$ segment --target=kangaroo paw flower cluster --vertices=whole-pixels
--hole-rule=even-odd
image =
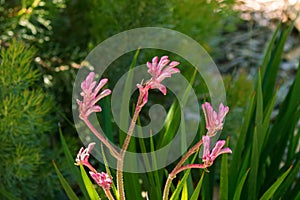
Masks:
[[[216,158],[220,155],[226,153],[232,153],[231,149],[229,148],[223,148],[225,144],[225,140],[220,140],[217,142],[211,152],[210,149],[210,137],[208,136],[203,136],[202,138],[203,142],[203,146],[204,150],[203,151],[203,155],[202,160],[205,168],[210,167],[213,163]]]
[[[117,159],[117,169],[116,173],[117,185],[117,192],[115,196],[122,200],[126,198],[123,178],[124,158],[134,130],[140,112],[143,107],[148,101],[148,92],[152,89],[157,89],[165,96],[167,92],[166,86],[161,83],[164,79],[172,76],[172,74],[179,73],[180,71],[177,67],[179,62],[169,60],[168,56],[163,56],[159,59],[157,56],[152,59],[152,62],[147,62],[148,72],[152,77],[144,83],[138,84],[139,94],[132,120],[120,152],[101,134],[97,130],[89,120],[89,115],[95,112],[101,112],[102,108],[97,103],[100,99],[112,93],[110,89],[104,89],[101,93],[100,91],[109,80],[105,78],[98,83],[94,80],[95,76],[95,72],[90,72],[81,85],[82,92],[79,94],[82,96],[82,100],[77,100],[79,107],[79,118],[84,121],[87,126],[104,145],[109,149],[111,154]],[[220,103],[218,112],[214,111],[210,103],[207,102],[202,105],[202,109],[204,113],[207,131],[206,135],[202,136],[202,140],[198,141],[181,159],[169,175],[163,193],[163,200],[168,199],[168,196],[172,180],[177,176],[175,175],[187,169],[198,168],[208,171],[207,168],[211,166],[219,155],[232,152],[230,148],[224,148],[225,144],[225,140],[219,140],[211,150],[211,137],[215,136],[217,132],[223,130],[224,121],[225,117],[229,111],[229,108]],[[110,191],[113,181],[109,174],[102,172],[97,172],[95,168],[89,163],[89,159],[90,153],[95,145],[95,142],[89,144],[86,149],[82,147],[79,151],[75,161],[75,165],[82,165],[89,168],[89,173],[91,177],[104,191],[107,197],[111,200],[115,198]],[[185,164],[189,157],[200,149],[201,145],[203,145],[202,163]]]
[[[219,112],[214,111],[213,108],[210,103],[206,102],[202,105],[202,107],[204,114],[206,123],[207,135],[211,137],[215,135],[217,132],[218,131],[223,129],[223,122],[226,115],[229,111],[229,108],[221,103],[219,106]]]
[[[146,104],[148,100],[148,91],[151,89],[157,89],[161,91],[165,96],[167,92],[167,91],[165,86],[161,83],[165,78],[171,77],[172,74],[179,73],[180,71],[177,67],[180,63],[176,61],[170,61],[167,56],[162,56],[159,62],[158,63],[159,58],[157,56],[152,59],[152,63],[148,62],[147,61],[148,73],[152,76],[151,79],[146,82],[145,85],[140,84],[136,84],[139,89],[140,93],[143,97],[141,102],[140,105],[143,105],[142,106]]]
[[[86,78],[82,83],[81,85],[82,91],[80,94],[83,98],[83,100],[81,101],[77,99],[77,102],[79,106],[79,117],[84,120],[85,119],[92,113],[97,112],[101,112],[101,110],[102,110],[100,106],[95,104],[99,101],[99,100],[108,95],[111,94],[111,90],[107,89],[103,90],[100,94],[98,94],[100,90],[108,81],[108,79],[104,79],[100,80],[99,84],[97,86],[96,81],[94,81],[95,74],[94,72],[90,72],[88,76]]]

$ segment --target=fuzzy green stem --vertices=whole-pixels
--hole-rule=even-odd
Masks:
[[[169,174],[169,175],[166,182],[163,194],[163,200],[168,200],[168,197],[170,188],[172,181],[176,176],[171,176],[171,174]]]
[[[109,189],[104,189],[104,191],[106,195],[109,200],[115,200]]]

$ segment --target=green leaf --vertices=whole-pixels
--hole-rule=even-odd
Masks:
[[[264,113],[264,117],[262,127],[262,133],[264,133],[263,139],[264,141],[268,140],[268,134],[267,132],[270,126],[270,121],[272,112],[273,112],[276,99],[277,94],[277,90],[276,92],[273,96],[271,100],[267,106]]]
[[[129,121],[130,117],[128,111],[129,101],[131,94],[132,87],[133,81],[133,70],[132,70],[135,66],[137,61],[140,50],[141,49],[138,49],[135,54],[131,63],[129,67],[129,70],[127,74],[126,81],[124,87],[123,95],[121,100],[120,115],[120,126],[123,127],[129,127]],[[123,144],[124,140],[125,140],[126,134],[122,133],[124,132],[120,130],[119,138],[120,144]],[[132,150],[131,148],[135,145],[129,145],[128,148],[128,150]]]
[[[281,59],[285,43],[287,38],[293,27],[293,25],[291,25],[287,28],[284,27],[279,36],[278,41],[275,42],[275,45],[270,56],[270,58],[264,72],[263,81],[264,101],[264,105],[267,105],[273,94],[274,88],[276,81],[276,79],[280,63],[281,63]],[[270,41],[273,42],[275,41]]]
[[[250,170],[251,169],[248,169],[241,179],[235,191],[234,198],[233,196],[233,200],[239,200],[240,198],[241,193],[246,179],[248,174]]]
[[[157,190],[157,194],[158,196],[162,196],[162,192],[160,188],[162,188],[162,174],[161,172],[161,176],[160,176],[158,171],[155,171],[151,173],[154,174],[155,184],[156,185],[158,186]],[[155,155],[156,155],[155,152],[155,148],[152,132],[150,132],[150,152],[154,152],[151,155],[152,159],[152,163],[155,169],[157,169],[157,159]]]
[[[205,172],[203,172],[199,181],[190,199],[191,200],[198,200],[199,198],[200,192],[202,185],[203,179]]]
[[[290,187],[292,187],[293,184],[297,178],[297,176],[300,170],[300,160],[298,159],[295,166],[291,171],[287,177],[284,181],[276,191],[275,196],[274,194],[274,199],[280,199],[280,196],[281,198],[283,194],[287,194],[289,192],[287,192]]]
[[[277,37],[277,35],[280,29],[282,24],[280,22],[277,26],[277,27],[275,31],[272,36],[272,37],[264,54],[264,58],[261,68],[261,73],[262,77],[264,77],[266,69],[268,65],[268,63],[271,57],[272,49],[274,48],[275,40]]]
[[[81,165],[80,164],[80,169],[83,181],[85,185],[87,191],[89,195],[90,199],[94,200],[99,199],[100,199],[100,198],[94,187],[94,186],[90,180],[83,166]]]
[[[129,67],[129,70],[127,74],[126,81],[124,87],[124,91],[121,102],[120,119],[120,126],[123,127],[129,127],[129,123],[130,116],[128,110],[129,102],[131,94],[132,87],[133,81],[133,70],[132,70],[135,66],[137,61],[140,50],[141,49],[138,49],[135,54],[131,63]],[[138,174],[130,173],[124,173],[124,183],[126,196],[131,197],[135,197],[140,196],[141,192],[141,184],[139,184],[139,179],[140,179]],[[131,137],[130,143],[127,150],[129,151],[136,152],[136,139],[135,137]],[[123,145],[124,139],[125,141],[126,135],[122,130],[119,130],[119,143]],[[128,163],[131,165],[135,165],[139,162],[132,162]],[[125,155],[125,159],[126,161],[126,157]]]
[[[248,193],[252,195],[248,196],[251,198],[249,199],[257,199],[257,180],[258,176],[259,160],[259,152],[257,131],[256,126],[254,129],[252,146],[251,157],[251,161],[250,166],[251,168],[249,180]]]
[[[244,159],[242,159],[242,155],[244,148],[248,148],[249,150],[249,146],[246,146],[245,144],[251,121],[253,114],[255,102],[255,95],[252,95],[252,97],[249,103],[241,131],[238,138],[235,148],[233,150],[232,160],[231,162],[229,174],[229,180],[230,184],[229,187],[229,197],[233,198],[232,197],[236,188],[238,179],[240,172],[242,175],[246,172],[244,171],[236,170],[241,168],[239,167],[243,165],[244,165],[246,170],[249,166],[248,165],[249,160],[244,157]]]
[[[179,199],[179,197],[180,193],[183,188],[184,184],[186,183],[187,179],[190,174],[191,169],[187,169],[184,174],[181,180],[180,179],[180,183],[177,186],[170,199],[171,200],[175,200]],[[194,163],[196,158],[197,158],[198,152],[196,152],[193,158],[191,163]]]
[[[257,159],[258,159],[263,145],[264,137],[265,139],[265,134],[263,131],[262,125],[263,121],[263,110],[264,112],[263,99],[261,78],[261,74],[259,69],[258,71],[258,82],[256,92],[257,93],[256,98],[256,109],[255,122],[257,134],[256,137],[257,135],[258,149],[258,154],[259,152]]]
[[[292,168],[292,166],[283,174],[281,174],[283,175],[279,178],[277,180],[263,195],[260,199],[261,200],[267,200],[272,199],[273,196],[277,189],[284,180],[285,178],[289,173]]]
[[[219,198],[222,200],[227,200],[228,198],[228,154],[223,154],[222,157],[221,165],[220,180],[220,194]],[[227,138],[227,145],[229,140]]]
[[[63,187],[69,199],[75,200],[79,200],[79,199],[74,192],[71,187],[63,176],[60,171],[57,167],[54,161],[52,161],[53,164],[56,172],[58,176],[59,180]]]
[[[86,200],[87,198],[88,200],[88,195],[86,190],[82,179],[81,178],[80,172],[78,168],[74,165],[74,158],[73,158],[71,153],[66,142],[61,130],[61,128],[59,125],[59,130],[60,138],[64,154],[65,154],[67,161],[68,168],[70,171],[70,172],[75,179],[81,190]]]
[[[185,182],[183,186],[182,195],[181,196],[181,200],[188,200],[188,191],[187,182]]]
[[[298,70],[293,84],[290,89],[284,101],[281,106],[278,114],[275,121],[269,134],[269,138],[264,148],[262,156],[262,160],[266,160],[270,155],[271,163],[268,167],[267,172],[267,177],[271,176],[278,173],[278,169],[282,160],[277,158],[285,156],[285,152],[286,146],[290,143],[289,138],[294,138],[294,130],[298,120],[300,116],[299,115],[300,93],[299,94],[300,86],[300,70]],[[292,163],[288,163],[287,167]],[[288,155],[291,153],[289,151]]]

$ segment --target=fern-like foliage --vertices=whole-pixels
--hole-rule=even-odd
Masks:
[[[54,190],[50,183],[52,174],[50,170],[51,168],[50,162],[51,156],[47,153],[50,147],[50,139],[49,134],[54,130],[53,121],[51,118],[51,113],[54,107],[54,101],[42,89],[39,83],[41,74],[37,70],[33,69],[31,62],[35,54],[35,50],[27,47],[21,42],[13,41],[7,49],[2,49],[0,60],[0,142],[1,146],[0,161],[0,195],[1,199],[39,199],[50,198]]]

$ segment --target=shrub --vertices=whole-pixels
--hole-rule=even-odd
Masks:
[[[32,199],[47,197],[47,199],[54,196],[55,184],[51,182],[53,177],[52,170],[48,168],[53,152],[49,152],[51,146],[50,135],[54,128],[51,114],[54,107],[53,99],[45,93],[39,85],[40,78],[40,73],[32,67],[31,62],[35,53],[34,49],[25,47],[23,42],[12,41],[10,47],[1,51],[0,76],[0,139],[1,143],[0,166],[0,196],[5,197],[9,199],[13,198]]]

